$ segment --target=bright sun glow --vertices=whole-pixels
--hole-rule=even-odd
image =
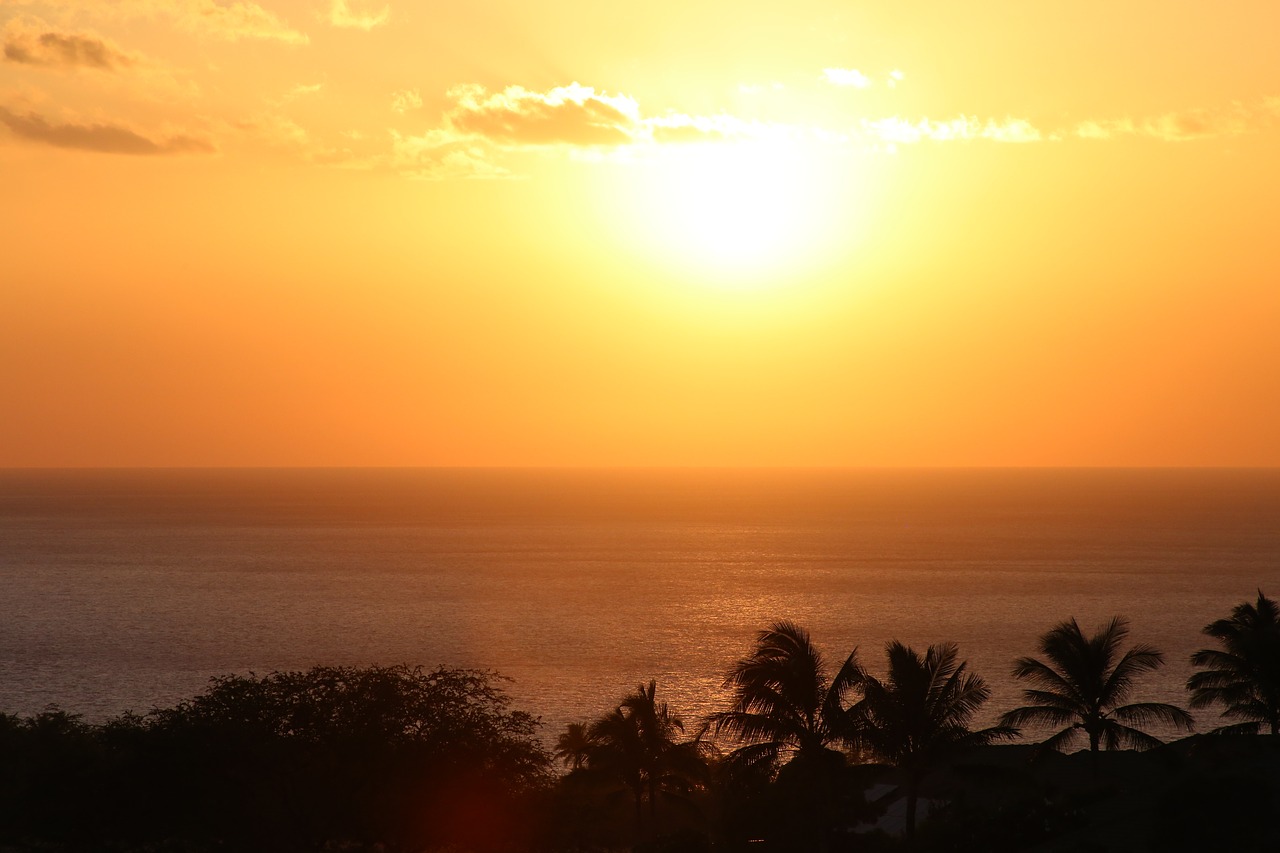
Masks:
[[[802,146],[788,142],[714,143],[666,146],[645,163],[644,208],[645,228],[665,252],[677,253],[681,264],[727,286],[746,286],[765,279],[776,280],[778,273],[808,264],[835,227],[829,188],[822,180],[821,157]]]

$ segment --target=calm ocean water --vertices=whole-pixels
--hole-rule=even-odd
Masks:
[[[769,621],[785,617],[806,625],[834,661],[857,645],[864,661],[879,670],[884,642],[893,637],[917,646],[950,639],[994,688],[989,717],[1014,705],[1017,693],[1007,674],[1014,657],[1034,652],[1036,636],[1071,615],[1090,629],[1117,613],[1131,618],[1134,637],[1164,650],[1168,665],[1148,681],[1145,697],[1184,704],[1189,653],[1202,646],[1199,629],[1259,589],[1280,595],[1280,471],[1155,470],[709,471],[426,470],[14,471],[0,472],[0,710],[29,714],[53,703],[93,719],[174,702],[201,690],[211,675],[337,664],[412,663],[486,667],[513,678],[507,687],[520,706],[543,716],[550,738],[567,721],[597,716],[637,683],[649,680],[690,721],[720,705],[722,674]]]

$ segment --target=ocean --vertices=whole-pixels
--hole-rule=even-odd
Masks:
[[[731,470],[249,469],[243,470],[0,470],[0,711],[30,715],[54,704],[94,722],[128,710],[143,712],[196,694],[213,675],[307,668],[316,664],[440,664],[497,670],[516,706],[541,715],[549,742],[567,722],[594,718],[651,678],[692,733],[702,715],[724,707],[723,675],[770,622],[786,618],[805,626],[836,667],[854,647],[870,670],[882,671],[884,643],[895,638],[916,647],[949,640],[993,689],[983,722],[1019,703],[1010,670],[1014,658],[1035,653],[1037,636],[1070,616],[1091,630],[1118,614],[1130,619],[1133,641],[1152,643],[1166,654],[1166,666],[1143,681],[1135,698],[1185,705],[1190,653],[1206,644],[1200,629],[1261,589],[1280,595],[1280,470]],[[1201,729],[1215,725],[1214,714],[1200,714]]]

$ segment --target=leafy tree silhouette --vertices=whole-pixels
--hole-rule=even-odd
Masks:
[[[414,849],[433,844],[461,844],[481,848],[498,844],[516,826],[519,796],[543,784],[548,757],[536,740],[536,719],[522,711],[512,711],[493,674],[479,670],[378,667],[316,667],[308,671],[217,678],[204,694],[146,717],[147,763],[173,793],[166,795],[180,823],[174,828],[179,836],[209,839],[237,849],[317,849],[330,842],[380,843]]]
[[[1117,616],[1091,637],[1086,637],[1074,618],[1053,627],[1040,638],[1040,650],[1045,660],[1028,657],[1018,659],[1013,669],[1014,676],[1035,685],[1022,693],[1028,704],[1003,714],[1002,723],[1011,726],[1063,727],[1044,741],[1042,747],[1061,750],[1073,743],[1080,732],[1087,734],[1095,775],[1098,771],[1098,750],[1122,748],[1147,749],[1163,742],[1138,727],[1157,722],[1190,732],[1194,722],[1188,712],[1167,703],[1145,702],[1126,703],[1135,690],[1138,677],[1163,665],[1163,655],[1149,644],[1137,644],[1121,652],[1129,633],[1126,620]]]
[[[536,718],[511,708],[494,675],[485,671],[399,667],[317,667],[307,671],[216,678],[199,696],[143,716],[127,714],[96,727],[55,709],[23,720],[0,714],[0,848],[78,850],[228,850],[279,853],[337,848],[431,849],[452,845],[480,852],[529,845],[541,826],[534,810],[548,781],[547,757],[536,737]]]
[[[1215,621],[1203,629],[1204,634],[1218,641],[1222,649],[1203,649],[1192,655],[1191,662],[1203,670],[1192,675],[1186,684],[1192,693],[1190,704],[1193,709],[1219,704],[1223,706],[1222,716],[1238,722],[1215,729],[1217,733],[1257,734],[1266,726],[1272,735],[1280,735],[1280,607],[1259,590],[1256,603],[1243,602],[1234,608],[1231,617]]]

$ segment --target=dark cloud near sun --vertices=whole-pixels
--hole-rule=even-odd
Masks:
[[[106,40],[93,34],[61,32],[40,26],[25,25],[15,20],[4,28],[3,57],[6,62],[36,66],[62,68],[87,68],[105,71],[116,71],[130,68],[138,64],[138,58],[122,50]]]
[[[637,102],[625,96],[611,96],[577,83],[539,93],[514,85],[494,94],[477,85],[458,86],[449,93],[457,106],[447,114],[449,125],[457,132],[479,136],[501,144],[518,145],[547,145],[612,146],[632,143],[640,127]]]
[[[138,155],[164,155],[188,153],[213,153],[217,148],[208,140],[182,134],[165,137],[158,140],[146,137],[125,126],[107,123],[61,123],[53,122],[33,112],[20,113],[0,105],[0,122],[12,135],[29,142],[44,144],[60,148],[115,154]]]

